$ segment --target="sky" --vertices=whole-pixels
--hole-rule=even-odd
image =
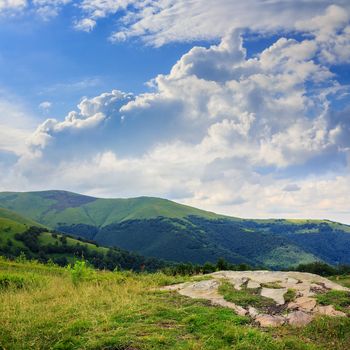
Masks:
[[[346,0],[155,0],[0,0],[0,191],[25,191],[59,189],[102,197],[122,197],[155,196],[233,216],[256,218],[318,218],[350,223],[350,2]]]

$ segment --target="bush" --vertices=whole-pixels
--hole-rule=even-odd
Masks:
[[[313,273],[322,276],[330,276],[338,274],[338,270],[332,266],[322,262],[312,262],[314,263],[305,264],[301,264],[295,269],[296,271]]]
[[[13,275],[7,274],[5,274],[0,276],[0,288],[1,290],[8,289],[20,289],[24,288],[25,284],[25,280],[24,277],[20,276]]]
[[[73,266],[69,264],[67,268],[67,269],[70,273],[73,284],[76,285],[81,282],[88,281],[90,281],[94,276],[94,270],[88,266],[84,260],[81,261],[77,260],[74,264]]]
[[[7,273],[3,273],[1,274],[0,275],[0,291],[7,290],[17,290],[26,288],[38,285],[39,284],[37,279],[33,276],[25,276],[14,274]]]

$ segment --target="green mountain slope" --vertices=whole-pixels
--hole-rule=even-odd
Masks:
[[[9,192],[0,193],[0,206],[15,211],[51,228],[76,236],[94,240],[105,246],[115,246],[134,251],[146,256],[151,256],[168,260],[201,263],[208,261],[216,261],[220,256],[233,263],[246,263],[254,265],[263,265],[274,268],[280,268],[320,260],[333,264],[350,263],[350,226],[323,220],[249,220],[229,217],[201,210],[163,199],[148,197],[125,199],[101,199],[63,191],[44,191],[23,193]]]
[[[153,259],[146,258],[117,248],[110,249],[105,247],[101,247],[92,242],[71,237],[65,234],[51,231],[42,225],[30,219],[28,219],[12,211],[6,209],[0,208],[0,255],[12,258],[19,257],[23,252],[27,258],[36,259],[46,263],[49,259],[58,264],[64,266],[75,259],[83,256],[94,266],[100,268],[107,268],[112,270],[116,267],[138,270],[142,265],[149,270],[154,270],[165,265],[164,262]]]
[[[0,207],[8,208],[49,226],[54,227],[62,223],[77,224],[83,223],[89,225],[100,227],[105,226],[112,223],[138,219],[146,219],[155,218],[160,216],[172,218],[183,218],[191,215],[214,219],[224,217],[216,214],[180,204],[164,199],[149,197],[144,197],[125,199],[100,199],[96,198],[63,191],[43,191],[41,192],[26,192],[28,193],[4,192],[0,193]]]

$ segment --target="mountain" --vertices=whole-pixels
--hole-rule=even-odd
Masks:
[[[102,199],[63,191],[22,192],[0,192],[0,207],[9,209],[51,228],[74,236],[96,241],[102,245],[119,247],[147,256],[176,261],[189,261],[195,263],[203,263],[207,261],[216,261],[220,256],[233,263],[245,263],[257,266],[262,265],[272,268],[281,268],[319,260],[332,264],[350,264],[350,226],[324,220],[254,220],[229,217],[183,205],[164,199],[148,197],[125,199]]]
[[[110,249],[100,246],[93,242],[82,239],[78,239],[58,232],[52,231],[43,225],[7,209],[0,208],[0,255],[12,258],[19,257],[23,252],[27,258],[36,259],[43,262],[50,260],[60,265],[64,266],[71,262],[73,262],[75,258],[84,256],[91,264],[98,268],[106,268],[112,270],[116,267],[137,270],[142,266],[148,270],[155,270],[166,265],[164,262],[151,258],[147,258],[116,248]]]

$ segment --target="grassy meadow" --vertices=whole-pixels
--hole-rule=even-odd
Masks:
[[[3,259],[0,262],[0,348],[8,350],[13,349],[108,349],[121,350],[156,349],[239,349],[243,350],[256,349],[272,350],[293,349],[350,349],[350,318],[319,318],[303,329],[284,326],[278,329],[262,330],[252,324],[248,318],[235,315],[231,309],[210,306],[206,301],[189,299],[172,292],[158,291],[159,286],[185,281],[191,277],[170,277],[161,273],[147,274],[137,274],[130,272],[108,272],[91,270],[81,264],[71,269],[25,261],[10,262]],[[344,279],[340,282],[348,283],[350,279]]]

